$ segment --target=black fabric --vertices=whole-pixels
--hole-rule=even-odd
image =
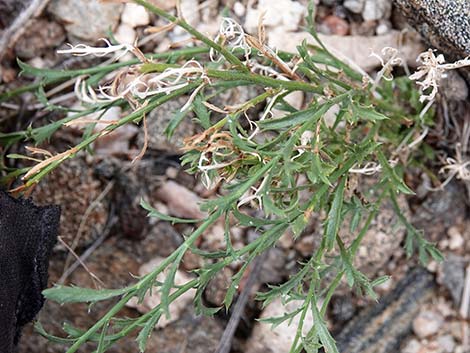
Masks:
[[[60,208],[56,206],[37,207],[28,199],[16,199],[0,190],[0,353],[12,353],[19,339],[21,328],[35,317],[43,305],[44,299],[41,292],[47,285],[48,260],[52,249],[56,241],[60,215]]]

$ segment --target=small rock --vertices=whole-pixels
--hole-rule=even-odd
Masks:
[[[234,13],[239,17],[241,17],[245,15],[246,9],[244,5],[240,2],[238,2],[238,1],[234,3],[233,8]]]
[[[181,4],[180,5],[182,17],[190,24],[194,26],[198,24],[200,21],[199,4],[198,0],[181,0]]]
[[[391,14],[392,5],[391,1],[387,0],[366,0],[362,12],[362,16],[366,21],[373,20],[388,19]]]
[[[451,334],[454,339],[462,343],[463,337],[462,322],[458,320],[454,320],[452,321],[446,325],[447,331]]]
[[[121,155],[129,151],[130,140],[134,138],[138,131],[138,128],[134,125],[128,124],[110,133],[103,136],[97,140],[94,147],[94,151],[98,154],[103,155]],[[94,132],[98,132],[110,125],[105,123],[119,120],[121,116],[122,110],[119,106],[114,106],[105,111],[99,111],[86,117],[88,119],[99,119],[102,123],[98,122],[93,129]]]
[[[218,222],[211,227],[205,234],[203,239],[204,247],[211,250],[220,250],[225,249],[226,244],[225,243],[225,228],[223,222]]]
[[[179,169],[175,167],[171,166],[167,168],[165,172],[166,176],[170,179],[176,179],[178,177]]]
[[[352,299],[352,295],[341,295],[339,296],[335,296],[332,298],[331,313],[333,321],[336,325],[344,325],[347,321],[351,320],[355,313],[355,308]]]
[[[304,257],[311,257],[315,248],[314,237],[314,235],[308,235],[302,237],[295,242],[294,248]]]
[[[265,11],[266,11],[263,22],[265,26],[270,27],[282,28],[285,31],[294,31],[298,29],[300,22],[305,14],[306,10],[304,6],[300,2],[288,0],[279,0],[275,1],[267,0],[260,0],[257,9],[249,8],[248,7],[245,22],[245,27],[249,33],[256,33],[258,27],[260,15]]]
[[[445,77],[442,78],[439,83],[440,91],[448,100],[464,101],[468,98],[468,87],[464,78],[455,70],[447,70]]]
[[[304,93],[300,91],[295,91],[288,94],[284,97],[284,100],[293,107],[298,110],[300,110],[302,106],[304,99]],[[274,107],[271,111],[273,119],[274,118],[285,116],[286,112],[280,110]]]
[[[146,9],[142,6],[137,4],[131,3],[127,3],[124,7],[123,11],[121,15],[121,22],[126,24],[134,28],[140,26],[144,26],[150,24],[150,18],[149,14]]]
[[[188,218],[201,219],[207,216],[204,212],[200,211],[199,207],[200,199],[197,195],[183,186],[173,181],[167,181],[161,185],[156,194],[157,197],[166,204],[171,215],[182,218]]]
[[[127,24],[123,23],[118,26],[118,27],[115,33],[115,37],[118,42],[122,44],[134,44],[137,35],[136,32],[133,27]]]
[[[322,29],[326,29],[325,34],[330,34],[344,36],[348,34],[349,30],[349,23],[339,17],[332,15],[328,15],[321,24]]]
[[[146,352],[163,353],[200,353],[215,352],[220,342],[224,327],[222,322],[211,317],[203,316],[196,316],[193,309],[189,308],[181,315],[179,320],[154,333],[150,338],[146,348]],[[129,349],[124,348],[121,350],[115,352],[117,353],[138,352],[138,349]]]
[[[40,56],[45,53],[47,49],[53,48],[59,46],[65,39],[65,32],[62,26],[55,22],[42,19],[36,19],[38,20],[33,20],[26,30],[24,34],[20,37],[15,46],[15,52],[19,57],[29,59]]]
[[[267,253],[263,261],[261,272],[258,278],[258,282],[262,283],[266,283],[275,284],[280,283],[284,277],[287,277],[286,264],[286,257],[284,252],[280,249],[276,248],[271,248]]]
[[[222,306],[228,289],[232,281],[233,272],[226,266],[224,269],[216,273],[216,274],[210,281],[204,293],[205,299],[210,303],[215,306]]]
[[[157,7],[162,9],[166,11],[174,9],[176,6],[176,4],[177,0],[152,0],[152,3]]]
[[[182,154],[181,148],[184,144],[183,142],[184,138],[195,135],[198,129],[197,125],[192,120],[189,114],[179,125],[175,130],[172,137],[169,140],[165,134],[166,128],[175,115],[188,100],[188,96],[182,96],[166,103],[153,110],[149,113],[147,118],[148,138],[148,146],[149,150],[165,151],[169,154]],[[144,130],[142,128],[137,138],[137,143],[142,146],[146,139]]]
[[[452,250],[462,249],[462,248],[464,244],[464,239],[461,233],[457,227],[452,227],[448,230],[448,234],[450,238],[448,246]]]
[[[321,0],[321,3],[324,5],[329,6],[333,6],[337,5],[339,1],[337,0]]]
[[[365,0],[346,0],[345,2],[344,0],[343,6],[350,11],[354,13],[358,14],[362,13],[365,4]]]
[[[107,37],[107,32],[111,27],[112,31],[117,25],[119,21],[121,9],[121,4],[107,3],[97,0],[83,0],[79,1],[69,0],[52,0],[47,9],[56,17],[59,22],[63,23],[69,35],[77,38],[94,42],[103,37]]]
[[[406,345],[402,351],[402,353],[420,353],[421,351],[421,345],[419,341],[415,339],[411,339]]]
[[[437,338],[437,342],[440,347],[445,353],[450,353],[454,352],[454,349],[456,344],[454,338],[453,339],[452,335],[445,335]]]
[[[297,315],[289,325],[289,319],[272,329],[270,324],[259,322],[256,323],[252,334],[246,344],[245,353],[284,353],[289,351],[296,334],[297,327],[299,323],[299,315]],[[292,301],[285,305],[281,301],[280,299],[276,299],[265,308],[261,315],[262,319],[281,316],[286,313],[293,311],[303,304],[302,300]],[[304,320],[302,332],[306,334],[313,325],[313,318],[310,309]]]
[[[439,274],[438,278],[440,283],[445,286],[450,293],[455,307],[459,307],[465,279],[465,263],[464,259],[460,257],[453,254],[449,254],[446,258],[442,265],[442,269]]]
[[[443,320],[442,316],[432,311],[425,310],[427,311],[421,311],[418,315],[413,321],[412,325],[414,333],[420,338],[424,338],[428,337],[437,333],[443,324]]]
[[[161,328],[166,326],[172,322],[177,320],[185,309],[193,300],[196,289],[190,289],[175,300],[169,305],[170,317],[168,320],[164,314],[155,326]],[[146,313],[154,308],[161,303],[161,292],[155,289],[151,293],[147,293],[141,303],[138,302],[138,298],[134,297],[126,304],[126,306],[137,309],[141,313]],[[165,258],[157,257],[140,267],[138,275],[143,276],[151,272],[160,265],[160,264]],[[177,270],[174,281],[174,285],[179,286],[183,285],[192,279],[191,277],[181,270]],[[157,276],[156,280],[162,282],[166,279],[166,275],[165,271]],[[177,289],[174,289],[170,292],[172,293]]]
[[[384,35],[371,37],[363,36],[348,36],[326,35],[319,34],[320,40],[337,56],[341,59],[347,62],[351,61],[366,71],[370,71],[377,67],[379,63],[376,58],[370,56],[371,52],[379,53],[385,46],[397,47],[403,34],[397,31],[391,31]],[[277,28],[272,30],[269,39],[269,45],[273,48],[290,52],[296,52],[296,46],[304,40],[312,42],[308,33],[300,32],[291,33],[283,31],[282,29]],[[416,66],[416,57],[424,50],[423,46],[412,33],[408,33],[406,41],[407,45],[402,46],[400,54],[411,68]]]
[[[379,24],[376,28],[376,34],[379,35],[383,35],[387,33],[391,30],[391,23],[387,21],[383,21],[379,23]]]

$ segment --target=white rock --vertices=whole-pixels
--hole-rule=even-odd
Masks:
[[[241,17],[245,15],[246,10],[245,6],[242,3],[237,1],[237,2],[234,3],[233,8],[234,13],[238,16]]]
[[[451,227],[447,232],[450,238],[449,240],[448,247],[452,250],[456,250],[461,248],[464,244],[464,239],[461,233],[457,227]]]
[[[122,44],[134,44],[137,35],[136,32],[133,27],[127,24],[123,23],[121,24],[120,24],[115,33],[115,37],[118,42]]]
[[[195,294],[195,289],[190,289],[175,300],[169,306],[170,317],[168,320],[164,314],[157,323],[156,327],[161,328],[166,326],[170,323],[177,320],[186,307],[192,302]],[[138,298],[132,298],[126,305],[126,306],[137,309],[141,313],[147,313],[161,303],[161,296],[160,291],[154,289],[151,294],[147,293],[141,303],[138,303]],[[138,275],[143,276],[149,273],[159,266],[164,259],[165,258],[157,257],[140,267]],[[191,280],[192,278],[184,272],[180,270],[177,270],[174,281],[174,285],[179,286],[183,285]],[[165,280],[167,273],[163,272],[158,275],[156,279],[157,281],[162,282]],[[174,289],[169,292],[172,293],[177,289]]]
[[[245,22],[244,23],[244,27],[249,34],[256,34],[259,22],[259,18],[261,13],[261,11],[252,8],[248,8],[246,12]]]
[[[284,97],[284,100],[288,103],[293,107],[299,110],[303,104],[304,96],[303,92],[299,91],[295,91],[291,93],[290,93]],[[275,118],[281,117],[287,114],[286,113],[286,112],[273,108],[271,112],[272,112],[272,117]]]
[[[443,324],[443,320],[442,316],[432,311],[426,310],[420,312],[417,317],[413,320],[412,324],[414,333],[420,338],[424,338],[428,337],[437,333]]]
[[[440,347],[446,353],[450,353],[454,352],[455,346],[456,344],[454,338],[453,339],[452,335],[449,334],[447,335],[441,336],[437,338],[437,342]]]
[[[246,345],[245,353],[262,353],[266,352],[266,347],[269,347],[271,353],[282,353],[289,352],[292,343],[295,337],[298,324],[299,324],[299,316],[296,316],[289,326],[289,319],[272,329],[270,324],[259,322],[256,323],[252,334]],[[280,299],[276,299],[265,308],[261,314],[261,318],[277,317],[289,312],[291,312],[303,304],[303,301],[294,301],[290,302],[286,305],[283,305]],[[313,325],[313,318],[310,310],[309,310],[304,320],[303,329],[303,333],[306,334]]]
[[[96,41],[100,38],[107,36],[107,32],[109,28],[114,29],[118,24],[122,7],[121,4],[107,3],[97,0],[52,0],[47,9],[58,19],[60,23],[64,23],[65,28],[68,34],[83,40]]]
[[[181,13],[183,17],[187,22],[193,26],[197,25],[200,21],[199,3],[198,0],[181,0]]]
[[[362,12],[362,16],[366,21],[375,20],[385,19],[390,17],[392,3],[388,0],[366,0]]]
[[[376,28],[376,34],[379,35],[383,35],[387,33],[391,30],[391,24],[387,22],[381,22]]]
[[[129,151],[130,140],[135,137],[138,131],[138,127],[132,124],[126,124],[126,125],[114,131],[99,138],[95,143],[94,150],[96,154],[102,155],[117,155]],[[119,120],[122,114],[122,109],[117,106],[109,108],[103,115],[103,111],[99,111],[85,118],[90,119],[99,119],[102,123],[97,123],[94,128],[94,133],[102,130],[110,124],[108,124],[103,122],[113,122]]]
[[[403,353],[419,353],[421,349],[421,345],[418,340],[414,339],[412,339],[407,343],[402,352]]]
[[[364,36],[348,36],[326,35],[319,34],[320,39],[340,60],[353,62],[367,72],[381,65],[377,59],[371,56],[371,52],[380,53],[383,48],[387,46],[398,48],[402,34],[398,31],[391,31],[384,35],[368,37]],[[312,44],[313,42],[309,33],[299,32],[288,33],[281,28],[275,28],[270,33],[268,42],[271,47],[286,51],[295,53],[297,51],[296,46],[304,40]],[[416,67],[416,58],[421,52],[425,50],[423,45],[415,39],[414,35],[410,34],[406,41],[407,45],[402,46],[400,53],[410,67]]]
[[[298,29],[301,19],[305,16],[306,10],[304,6],[300,2],[288,0],[278,0],[274,1],[270,0],[260,0],[257,9],[249,8],[247,10],[245,22],[245,27],[249,33],[256,33],[260,17],[264,13],[263,20],[264,26],[271,27],[282,28],[283,31],[294,31]]]
[[[343,4],[345,8],[349,10],[354,13],[359,14],[363,11],[365,2],[365,0],[345,0]]]
[[[190,218],[201,219],[207,216],[204,212],[200,211],[199,206],[201,200],[198,195],[181,185],[173,181],[166,181],[158,190],[156,196],[165,203],[168,208],[170,215],[182,218]]]
[[[149,14],[143,6],[137,4],[131,3],[126,3],[121,16],[121,22],[126,24],[134,28],[135,27],[148,25],[150,22],[150,18]]]

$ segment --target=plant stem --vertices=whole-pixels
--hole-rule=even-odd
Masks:
[[[160,16],[177,25],[181,27],[196,38],[218,52],[226,58],[228,62],[235,66],[240,70],[244,72],[249,72],[248,68],[233,54],[222,46],[208,38],[185,21],[172,15],[157,7],[151,4],[145,0],[134,0],[134,2],[141,5],[147,9],[155,14]]]

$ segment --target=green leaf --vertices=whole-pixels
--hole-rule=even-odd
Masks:
[[[307,225],[308,219],[304,214],[299,215],[294,221],[291,226],[292,231],[294,235],[294,239],[298,238]]]
[[[313,296],[311,306],[311,308],[314,320],[314,324],[319,339],[325,349],[326,353],[339,353],[337,349],[335,340],[334,340],[329,331],[324,320],[319,311],[317,305],[317,301],[314,294]]]
[[[148,211],[149,211],[148,217],[152,217],[157,218],[164,221],[172,222],[172,224],[183,223],[196,223],[201,222],[201,220],[191,219],[185,219],[174,217],[167,215],[164,214],[158,211],[154,208],[148,203],[142,199],[141,198],[140,205],[141,207]]]
[[[434,245],[430,244],[431,245],[427,248],[428,252],[435,261],[440,262],[444,261],[445,259],[444,255],[437,249]]]
[[[208,129],[211,127],[210,114],[210,113],[204,104],[201,95],[197,95],[193,102],[194,112],[198,118],[201,125],[204,129]]]
[[[385,120],[390,118],[378,112],[372,107],[363,106],[359,104],[355,103],[354,102],[351,106],[353,118],[353,120],[360,119],[376,122],[375,121]]]
[[[378,278],[371,282],[371,286],[374,287],[381,285],[385,283],[390,280],[391,277],[387,275],[385,275]]]
[[[310,108],[297,112],[290,114],[288,114],[281,118],[272,119],[268,119],[261,121],[257,123],[262,130],[276,130],[285,128],[289,128],[294,126],[299,125],[307,121],[312,123],[316,122],[320,118],[330,109],[333,104],[328,101],[318,106],[317,104]]]
[[[105,341],[107,331],[110,323],[111,322],[107,321],[102,329],[98,343],[98,344],[97,348],[95,352],[97,353],[101,353],[105,352],[106,348],[105,349],[106,339]]]
[[[400,191],[405,194],[415,194],[396,173],[381,150],[378,150],[377,155],[380,163],[385,173],[385,174],[396,188]]]
[[[155,328],[155,326],[159,320],[161,316],[161,311],[159,311],[149,319],[139,333],[136,339],[137,340],[140,352],[144,352],[145,351],[148,339],[151,335]]]
[[[175,131],[179,125],[188,114],[188,113],[192,111],[192,107],[190,107],[183,111],[177,110],[166,127],[164,131],[164,133],[167,137],[169,139],[172,137]]]
[[[16,60],[18,64],[21,69],[21,74],[24,74],[28,76],[40,77],[45,78],[49,80],[54,80],[68,78],[75,76],[70,72],[74,71],[61,70],[45,69],[36,68],[27,64],[19,59]]]
[[[85,302],[92,303],[96,302],[110,299],[124,294],[130,291],[128,287],[117,289],[102,289],[98,290],[86,288],[63,286],[57,286],[44,290],[42,293],[46,299],[52,300],[61,304],[68,303],[72,303]]]
[[[44,328],[41,323],[38,320],[34,325],[35,330],[42,336],[48,340],[52,342],[61,344],[65,345],[69,345],[74,343],[77,340],[74,338],[63,338],[52,335],[46,332]]]
[[[171,290],[174,286],[175,276],[185,252],[183,248],[179,253],[177,257],[170,267],[170,269],[167,274],[161,289],[161,305],[162,309],[165,314],[167,319],[170,319],[169,304],[170,306],[170,294]]]
[[[252,217],[243,213],[238,210],[235,206],[232,210],[232,212],[235,217],[239,222],[239,225],[249,227],[253,227],[258,228],[269,225],[279,223],[279,220],[261,219],[253,217]]]
[[[333,249],[336,237],[338,233],[339,227],[341,223],[342,208],[344,199],[344,192],[346,181],[346,177],[343,177],[339,182],[335,192],[333,200],[327,218],[325,236],[326,246],[328,250]]]

